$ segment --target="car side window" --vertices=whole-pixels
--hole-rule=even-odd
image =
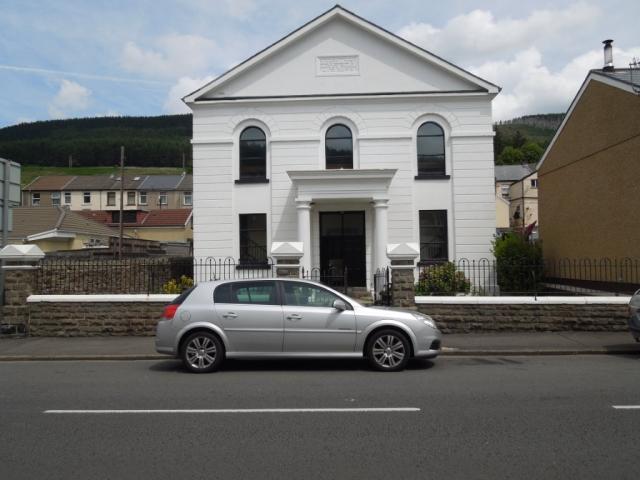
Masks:
[[[216,288],[214,292],[214,303],[245,304],[278,305],[276,282],[262,281],[259,282],[236,282],[222,285]]]
[[[338,296],[320,287],[303,283],[293,282],[283,282],[284,294],[284,304],[290,306],[332,307],[335,300],[340,299]]]

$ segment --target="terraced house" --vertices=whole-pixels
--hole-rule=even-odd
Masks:
[[[351,285],[371,287],[372,273],[400,253],[411,262],[441,262],[449,259],[489,257],[496,226],[491,103],[500,88],[352,13],[337,5],[183,99],[193,112],[194,250],[196,257],[236,257],[244,264],[259,265],[283,248],[298,252],[304,269],[348,269]]]
[[[73,210],[120,210],[120,178],[114,175],[51,176],[38,177],[22,190],[22,205],[31,207],[46,206],[63,206]],[[145,210],[187,208],[192,208],[192,175],[155,175],[125,176],[123,209],[127,210]]]

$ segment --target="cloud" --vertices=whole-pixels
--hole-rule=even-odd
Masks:
[[[198,89],[203,86],[214,78],[213,76],[207,76],[203,78],[181,77],[177,82],[170,90],[168,94],[163,107],[164,111],[170,114],[185,113],[190,113],[191,110],[184,104],[181,99],[188,94]]]
[[[61,82],[60,87],[57,93],[49,104],[48,109],[49,113],[52,118],[63,118],[73,113],[88,109],[91,91],[85,87],[75,82],[64,79]]]
[[[240,19],[246,19],[255,11],[257,6],[254,0],[224,0],[229,15],[235,18]]]
[[[215,58],[218,50],[215,41],[199,35],[189,35],[171,34],[156,38],[153,48],[143,48],[131,41],[126,43],[121,54],[121,65],[125,70],[151,76],[158,76],[172,78],[176,78],[182,75],[197,75],[206,72]]]
[[[113,82],[132,83],[138,83],[150,85],[166,85],[166,82],[142,79],[119,77],[78,72],[65,71],[35,67],[29,67],[12,65],[0,64],[0,70],[4,70],[31,74],[42,75],[50,77],[61,76],[68,76],[93,80],[100,80]]]
[[[589,51],[576,57],[558,71],[554,72],[544,65],[543,56],[538,49],[532,47],[516,54],[510,61],[491,61],[469,69],[475,74],[501,85],[504,90],[493,100],[493,120],[505,120],[528,114],[565,112],[590,69],[601,68],[603,64],[603,55],[601,49]],[[627,67],[632,58],[640,55],[640,46],[625,50],[614,48],[614,64],[619,67]]]
[[[556,39],[565,38],[568,32],[575,28],[584,28],[596,22],[601,14],[597,7],[579,2],[559,10],[535,10],[528,17],[521,19],[504,18],[496,19],[491,11],[477,10],[455,17],[448,21],[444,27],[439,28],[427,23],[412,23],[400,29],[398,34],[410,41],[446,58],[451,58],[458,62],[477,61],[478,57],[484,60],[503,56],[537,44],[550,44]]]

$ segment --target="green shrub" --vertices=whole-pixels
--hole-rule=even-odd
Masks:
[[[418,282],[415,288],[416,295],[432,295],[462,293],[469,293],[471,286],[470,282],[467,280],[463,272],[457,271],[455,264],[450,261],[445,263],[428,266],[422,269],[420,273]]]
[[[171,279],[162,286],[163,293],[168,294],[179,294],[186,290],[194,285],[193,279],[184,275],[180,277],[179,281],[174,280],[176,279]]]
[[[539,291],[544,271],[543,264],[542,249],[539,244],[529,242],[520,235],[513,233],[509,233],[493,241],[493,253],[496,259],[496,266],[497,282],[502,292],[509,293],[530,293]]]

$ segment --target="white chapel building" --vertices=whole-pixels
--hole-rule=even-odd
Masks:
[[[199,259],[233,257],[246,266],[263,265],[279,248],[298,250],[302,267],[322,271],[348,269],[350,285],[370,288],[375,270],[388,265],[395,252],[415,252],[415,264],[491,257],[491,245],[496,225],[491,102],[500,88],[342,8],[336,6],[184,98],[193,113],[193,218],[194,256]]]

